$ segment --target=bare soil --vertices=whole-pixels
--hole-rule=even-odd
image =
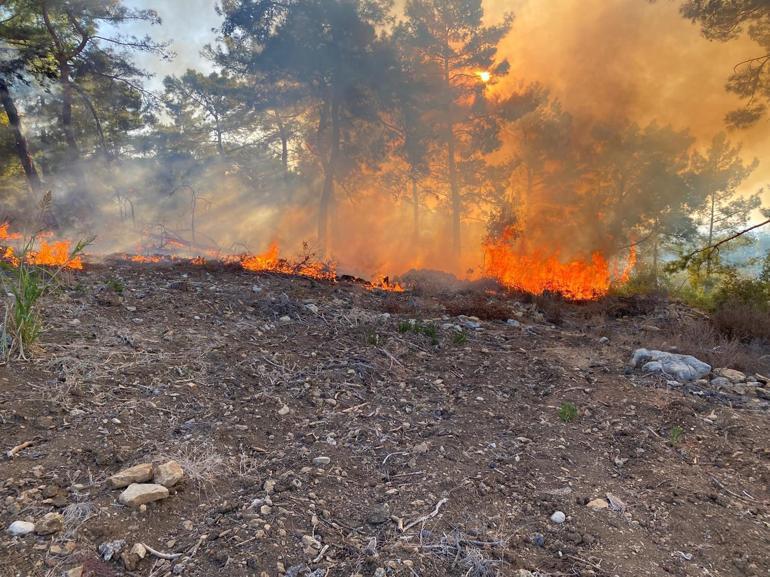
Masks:
[[[626,307],[528,304],[502,294],[381,293],[352,282],[335,283],[186,265],[149,267],[117,264],[91,267],[46,301],[47,330],[32,361],[0,366],[0,576],[55,576],[81,565],[84,577],[117,575],[256,576],[516,576],[520,575],[725,577],[770,575],[770,453],[767,400],[668,387],[664,380],[630,371],[626,364],[634,348],[674,342],[689,311],[666,303]],[[122,506],[104,479],[128,465],[178,459],[188,478],[171,496],[140,511]],[[129,572],[118,559],[100,560],[98,545],[117,540],[145,544],[162,553],[181,554],[172,562],[150,554]],[[51,536],[12,537],[3,530],[15,520],[37,521],[50,510],[64,513],[65,529]],[[611,493],[614,507],[596,511],[585,504]],[[578,409],[574,421],[561,421],[558,410],[568,401]],[[476,311],[487,320],[476,321],[449,315]],[[33,443],[10,459],[5,452],[29,440]],[[563,525],[549,520],[556,510],[567,514]],[[313,464],[316,457],[329,457],[329,464]]]

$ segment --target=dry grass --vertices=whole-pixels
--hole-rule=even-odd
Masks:
[[[657,340],[659,347],[675,347],[678,352],[692,355],[717,368],[725,367],[737,369],[749,373],[759,373],[766,374],[770,368],[770,359],[767,355],[769,348],[758,342],[747,343],[735,338],[728,337],[721,333],[712,322],[704,318],[686,319],[672,327],[667,332],[661,333]]]
[[[202,490],[209,488],[219,479],[233,473],[235,469],[231,461],[219,452],[213,444],[205,443],[194,444],[190,443],[178,447],[171,451],[163,453],[159,456],[159,460],[165,461],[174,460],[182,467],[186,476],[197,489]]]
[[[770,312],[753,304],[728,300],[717,309],[712,317],[713,324],[720,332],[728,337],[746,342],[758,340],[770,343]]]

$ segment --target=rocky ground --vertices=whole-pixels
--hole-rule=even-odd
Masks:
[[[353,281],[334,283],[185,265],[150,267],[118,264],[89,268],[46,302],[47,329],[33,360],[0,366],[0,576],[281,576],[285,577],[488,576],[770,576],[770,457],[766,350],[736,367],[718,346],[712,354],[744,372],[716,371],[697,382],[683,383],[627,365],[639,347],[682,352],[683,323],[703,322],[696,314],[671,304],[618,301],[579,306],[521,300],[475,288],[473,293],[422,290],[401,295],[368,290]]]

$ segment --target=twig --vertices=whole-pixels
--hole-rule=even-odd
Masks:
[[[24,442],[14,447],[7,452],[7,457],[12,459],[20,452],[25,449],[31,446],[40,439],[36,438],[29,441]]]
[[[407,531],[414,526],[437,516],[441,508],[444,504],[448,502],[448,498],[442,498],[437,504],[433,511],[426,515],[420,517],[409,523],[403,528],[402,533]]]
[[[156,557],[166,560],[175,560],[182,556],[182,553],[165,553],[154,549],[146,544],[142,543],[142,546],[150,553]]]

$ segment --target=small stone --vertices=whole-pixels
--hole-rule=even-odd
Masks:
[[[756,387],[755,392],[756,396],[761,399],[770,401],[770,388]]]
[[[109,561],[113,558],[118,556],[127,543],[123,539],[109,542],[104,542],[98,546],[98,552],[104,561]]]
[[[146,547],[141,543],[137,543],[132,547],[131,552],[141,559],[144,559],[147,553]]]
[[[605,336],[604,336],[599,339],[599,344],[604,345],[609,343],[609,338]]]
[[[312,303],[310,303],[305,305],[305,309],[313,313],[314,314],[318,314],[319,310],[318,306]]]
[[[429,450],[429,446],[427,442],[423,442],[416,445],[413,449],[413,451],[418,454],[424,454],[428,452]]]
[[[153,469],[152,464],[147,463],[134,466],[119,472],[109,478],[108,483],[111,488],[116,489],[124,488],[136,483],[144,483],[153,479]]]
[[[550,518],[552,522],[556,523],[557,524],[563,524],[566,520],[566,514],[561,511],[555,511]]]
[[[283,405],[278,411],[279,416],[285,416],[289,414],[291,410],[287,405]]]
[[[173,460],[157,466],[154,471],[153,478],[154,483],[161,485],[168,488],[173,486],[180,482],[184,478],[185,474],[183,469],[177,462]]]
[[[59,513],[49,512],[39,521],[35,525],[35,533],[42,536],[54,534],[62,530],[64,526],[64,517]]]
[[[141,505],[167,498],[170,495],[168,489],[162,485],[156,484],[140,484],[134,483],[124,490],[119,497],[119,502],[124,505],[134,507],[138,507]]]
[[[331,460],[329,457],[323,456],[318,456],[320,457],[315,457],[313,460],[313,464],[318,467],[330,464]]]
[[[84,572],[84,566],[80,565],[67,570],[65,574],[66,577],[82,577]]]
[[[390,510],[387,504],[380,506],[373,509],[366,518],[366,522],[371,525],[381,525],[387,523],[391,517]]]
[[[269,494],[272,494],[275,490],[275,486],[276,488],[277,481],[272,479],[269,479],[264,482],[263,487],[264,491]]]
[[[288,323],[292,320],[290,316],[286,315],[283,316],[278,320],[283,323]]]
[[[732,384],[728,378],[724,377],[716,377],[710,381],[710,385],[717,389],[728,387]]]
[[[22,521],[14,521],[7,529],[8,533],[14,536],[23,536],[35,532],[35,524],[30,522]]]
[[[532,543],[539,547],[544,547],[545,543],[545,539],[543,535],[539,533],[537,533],[533,535],[532,539]]]
[[[742,372],[737,370],[726,368],[719,368],[714,370],[714,374],[727,379],[734,383],[738,383],[746,381],[746,375]]]
[[[587,507],[596,510],[606,509],[609,508],[609,504],[606,499],[598,498],[591,501],[587,504]]]

